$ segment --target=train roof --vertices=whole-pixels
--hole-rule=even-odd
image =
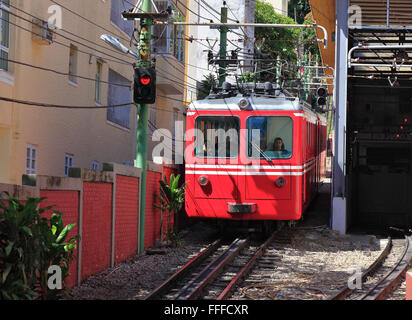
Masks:
[[[289,96],[283,93],[280,93],[276,96],[271,96],[251,94],[250,96],[245,96],[241,94],[237,94],[236,96],[225,98],[220,97],[216,98],[207,98],[203,100],[194,101],[189,105],[188,110],[194,111],[199,110],[228,110],[233,111],[250,110],[267,110],[302,111],[304,108],[303,102],[302,104],[297,97]],[[247,106],[242,109],[241,105],[243,101]]]

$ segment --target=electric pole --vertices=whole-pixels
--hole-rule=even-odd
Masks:
[[[144,252],[145,217],[146,207],[146,191],[147,169],[147,151],[148,129],[148,123],[149,105],[145,104],[141,104],[138,108],[137,131],[137,142],[136,149],[137,153],[135,166],[141,169],[141,180],[140,211],[139,224],[140,228],[139,233],[139,247],[138,249],[140,253]],[[147,17],[140,19],[140,28],[141,26],[139,41],[139,59],[138,63],[139,67],[148,68],[151,66],[151,39],[152,19]],[[142,13],[152,13],[152,4],[151,0],[143,0],[141,10]]]
[[[146,200],[147,161],[148,123],[149,107],[149,103],[155,103],[156,83],[156,73],[154,68],[152,68],[151,53],[151,37],[153,21],[167,21],[171,13],[170,9],[160,12],[152,12],[152,6],[153,0],[143,0],[137,2],[136,6],[130,10],[122,13],[123,19],[132,20],[140,19],[140,31],[138,47],[138,52],[133,52],[121,45],[116,41],[110,40],[111,43],[115,42],[115,47],[119,47],[124,53],[132,53],[138,59],[137,68],[135,71],[134,100],[138,105],[137,115],[136,150],[136,154],[135,167],[141,168],[140,193],[139,242],[138,253],[144,252],[145,224]]]
[[[226,26],[221,26],[220,29],[220,58],[221,62],[219,64],[219,86],[222,86],[223,83],[226,79],[226,69],[227,65],[225,61],[227,57],[227,37],[228,27]],[[228,19],[228,8],[226,7],[222,7],[221,10],[221,23],[227,23]]]

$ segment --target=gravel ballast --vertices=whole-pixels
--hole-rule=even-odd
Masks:
[[[341,235],[327,227],[329,219],[329,184],[325,184],[321,190],[321,194],[308,210],[305,220],[295,227],[292,240],[278,248],[269,248],[269,250],[278,250],[274,253],[279,256],[272,268],[265,269],[265,277],[259,276],[259,268],[253,269],[248,277],[234,293],[231,299],[236,300],[254,299],[261,300],[273,299],[278,300],[325,300],[345,285],[356,270],[365,271],[381,253],[386,244],[386,239],[380,239],[371,235]],[[154,251],[133,257],[128,260],[89,278],[71,290],[72,299],[79,300],[141,300],[161,284],[199,252],[210,244],[216,237],[217,230],[201,220],[185,230],[180,247],[161,247],[159,251]],[[405,287],[404,282],[389,299],[401,300],[405,298]]]

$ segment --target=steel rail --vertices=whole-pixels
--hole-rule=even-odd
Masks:
[[[229,297],[230,295],[240,282],[248,273],[251,269],[262,256],[269,245],[273,240],[279,232],[279,230],[273,232],[271,236],[266,240],[264,244],[262,244],[256,252],[242,268],[227,286],[218,297],[216,300],[223,300]]]
[[[188,272],[197,266],[214,252],[221,244],[222,240],[218,239],[202,251],[188,262],[177,272],[155,289],[148,295],[143,300],[155,300],[160,298],[166,292],[178,281],[188,274]]]
[[[379,256],[369,267],[366,271],[362,273],[361,278],[363,283],[365,281],[367,277],[374,273],[376,270],[383,262],[387,257],[390,252],[392,245],[392,241],[390,237],[389,237],[386,244],[385,248]],[[329,300],[343,300],[352,293],[355,289],[351,289],[347,286],[346,285],[343,289],[336,294],[332,296]]]
[[[405,236],[405,248],[400,258],[396,264],[376,285],[363,296],[362,296],[360,300],[382,300],[400,283],[408,268],[412,261],[412,237]]]
[[[175,300],[193,300],[199,297],[204,288],[218,276],[222,272],[224,267],[234,259],[239,253],[248,243],[250,239],[235,239],[229,247],[224,252],[201,271],[199,275],[190,282],[179,292],[175,298]]]

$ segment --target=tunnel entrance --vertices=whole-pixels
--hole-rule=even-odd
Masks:
[[[400,80],[398,86],[392,87],[387,80],[374,80],[358,78],[353,78],[349,81],[348,92],[348,128],[346,145],[347,149],[347,166],[348,202],[349,206],[348,225],[350,229],[386,229],[390,227],[395,227],[404,229],[412,227],[412,80]]]

